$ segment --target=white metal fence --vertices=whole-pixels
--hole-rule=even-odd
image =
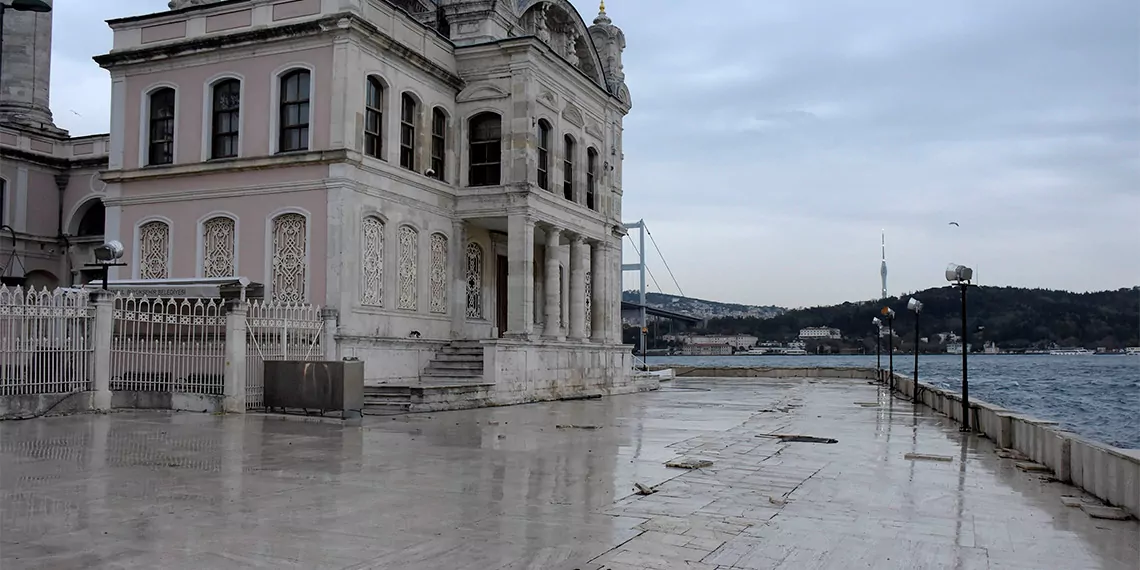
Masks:
[[[115,391],[148,391],[222,395],[224,387],[225,353],[225,316],[222,302],[211,299],[179,299],[142,297],[116,295],[114,302],[114,325],[111,343],[111,367],[110,390]]]
[[[92,348],[90,332],[93,313],[86,293],[77,290],[59,289],[52,291],[0,286],[0,396],[35,394],[58,394],[89,390],[91,379],[91,362]]]
[[[247,341],[246,404],[248,409],[264,407],[264,362],[268,360],[322,360],[324,356],[322,344],[323,324],[320,306],[255,301],[249,304],[247,320]]]

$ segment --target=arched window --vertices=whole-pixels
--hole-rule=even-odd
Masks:
[[[398,303],[398,309],[415,311],[418,306],[418,231],[410,226],[405,225],[399,228],[398,240],[398,284],[399,288]]]
[[[277,301],[287,303],[304,303],[306,292],[307,224],[306,216],[296,213],[285,213],[274,218],[272,223],[271,270],[272,298]]]
[[[170,228],[164,221],[151,221],[139,226],[139,279],[165,279],[169,277],[170,247]]]
[[[282,76],[280,80],[280,99],[279,152],[286,152],[307,150],[309,146],[310,108],[310,71],[302,69],[296,69]]]
[[[105,207],[100,199],[95,199],[91,201],[79,222],[76,235],[79,237],[88,237],[104,235],[105,229]]]
[[[400,152],[400,166],[415,171],[415,146],[417,102],[409,93],[404,93],[401,98],[401,129]]]
[[[549,176],[549,154],[551,125],[545,120],[538,120],[538,139],[537,143],[538,155],[537,180],[539,188],[550,191]]]
[[[587,151],[587,156],[586,205],[591,210],[597,210],[595,194],[596,196],[596,181],[598,152],[591,146]]]
[[[225,216],[217,216],[205,221],[202,225],[202,276],[206,278],[231,277],[236,274],[236,223],[232,218]]]
[[[469,154],[470,158],[469,173],[469,186],[489,186],[501,184],[501,117],[495,113],[483,112],[471,118],[469,124]]]
[[[482,293],[484,256],[482,247],[474,242],[467,244],[466,253],[466,316],[470,319],[483,319],[483,297]]]
[[[446,181],[445,170],[446,136],[447,116],[441,108],[434,108],[432,115],[431,167],[430,167],[433,172],[433,177],[441,181]]]
[[[215,84],[212,90],[211,155],[213,159],[237,157],[240,122],[240,96],[241,84],[238,79],[225,79]]]
[[[362,229],[362,265],[361,304],[380,307],[383,307],[383,282],[385,231],[385,223],[379,218],[375,216],[368,216],[364,218]]]
[[[431,313],[443,314],[447,313],[447,268],[448,246],[447,236],[440,233],[433,233],[430,238],[431,263],[430,268],[430,299],[429,308]]]
[[[365,154],[374,158],[383,159],[382,127],[383,123],[383,110],[384,88],[378,78],[374,77],[367,77],[365,109],[365,123],[364,127],[365,133]]]
[[[149,103],[149,118],[148,165],[165,165],[173,163],[174,154],[175,118],[175,90],[171,88],[161,88],[151,93]]]
[[[564,197],[568,200],[574,201],[574,181],[573,177],[575,145],[574,139],[569,135],[564,136],[564,150],[563,165],[564,169],[563,178],[563,183]]]

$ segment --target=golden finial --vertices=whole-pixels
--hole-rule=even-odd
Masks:
[[[600,0],[600,13],[605,13],[605,2],[604,0]]]

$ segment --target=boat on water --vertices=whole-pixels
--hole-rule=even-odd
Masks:
[[[1094,355],[1095,353],[1084,348],[1062,348],[1060,349],[1054,349],[1049,351],[1049,355],[1062,356],[1073,356]]]
[[[1134,356],[1140,356],[1140,347],[1127,347],[1124,352],[1125,355]]]

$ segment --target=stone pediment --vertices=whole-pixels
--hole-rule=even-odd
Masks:
[[[584,119],[581,111],[575,106],[568,103],[562,113],[562,118],[574,125],[580,127],[584,125]]]
[[[556,96],[549,90],[544,89],[539,92],[539,94],[537,98],[538,102],[556,112],[558,111],[559,107]]]
[[[600,124],[597,121],[589,120],[586,125],[585,130],[587,133],[600,139],[602,139],[603,135]]]
[[[477,83],[467,87],[457,95],[456,101],[462,103],[475,101],[501,99],[509,97],[509,95],[506,91],[491,83]]]

